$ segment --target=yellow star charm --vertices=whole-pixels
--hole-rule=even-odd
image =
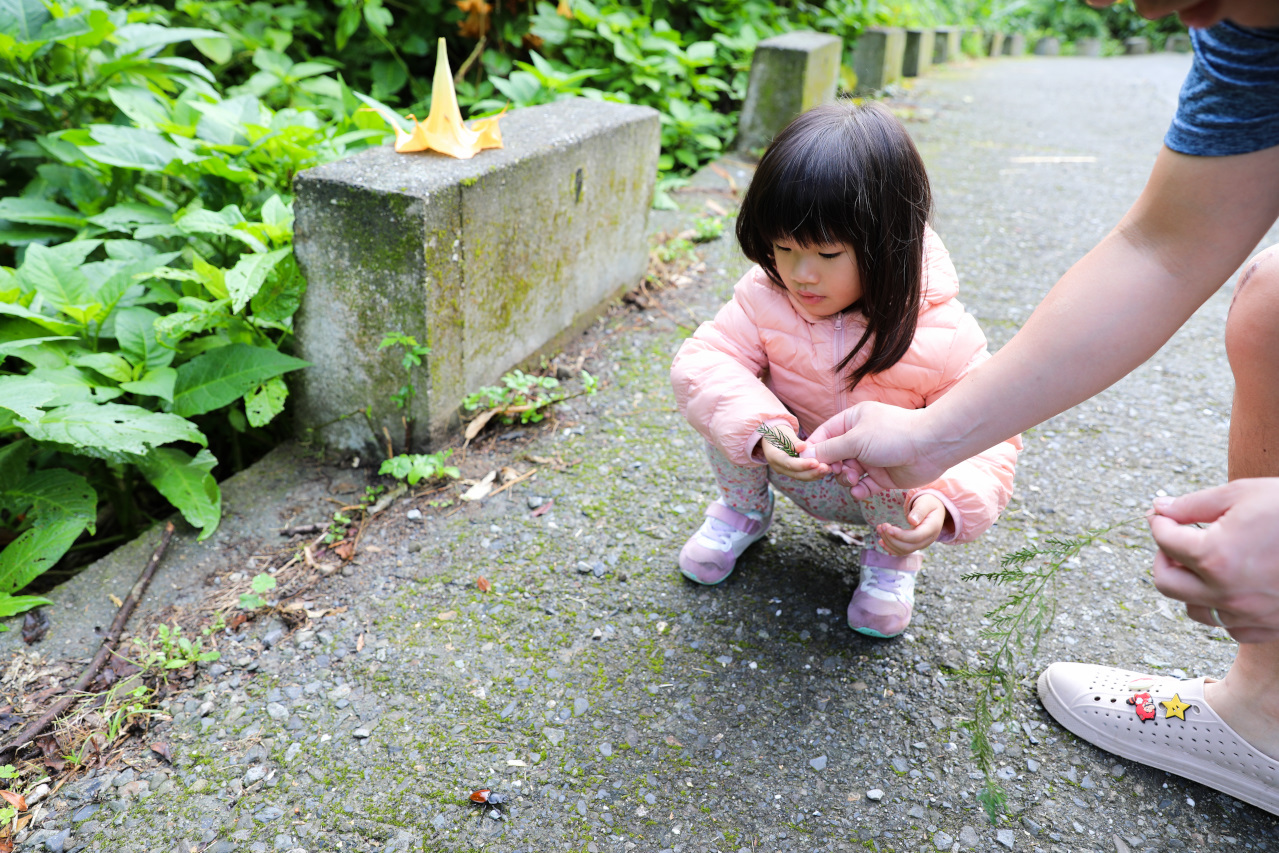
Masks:
[[[1160,704],[1164,706],[1166,710],[1165,719],[1177,717],[1185,721],[1184,712],[1193,706],[1183,702],[1180,698],[1178,693],[1174,695],[1171,700],[1161,701]]]

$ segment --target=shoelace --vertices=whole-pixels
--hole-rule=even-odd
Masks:
[[[741,531],[716,518],[707,518],[699,534],[722,548],[729,546],[734,535],[741,535]]]
[[[871,566],[863,566],[861,584],[868,588],[882,591],[900,598],[906,593],[905,587],[909,573],[888,569],[883,569]]]

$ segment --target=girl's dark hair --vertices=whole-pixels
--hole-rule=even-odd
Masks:
[[[762,267],[772,283],[783,288],[774,257],[774,242],[790,238],[802,246],[838,243],[853,248],[863,291],[862,299],[847,310],[863,312],[868,328],[836,368],[841,372],[869,340],[871,347],[868,359],[851,374],[849,389],[867,375],[887,370],[904,356],[914,336],[921,295],[925,224],[931,212],[931,191],[922,159],[903,125],[887,109],[873,102],[862,105],[843,102],[816,107],[795,118],[777,135],[763,157],[743,201],[735,229],[745,256]]]

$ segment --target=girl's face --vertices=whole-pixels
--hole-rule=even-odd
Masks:
[[[860,300],[863,294],[858,267],[852,248],[842,244],[814,244],[802,248],[794,239],[787,238],[775,242],[773,246],[776,267],[793,303],[812,316],[827,317],[842,312]]]

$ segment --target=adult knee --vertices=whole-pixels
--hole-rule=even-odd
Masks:
[[[1248,262],[1238,279],[1227,321],[1225,339],[1227,354],[1235,375],[1263,369],[1273,378],[1270,367],[1279,362],[1279,244],[1264,250]]]

